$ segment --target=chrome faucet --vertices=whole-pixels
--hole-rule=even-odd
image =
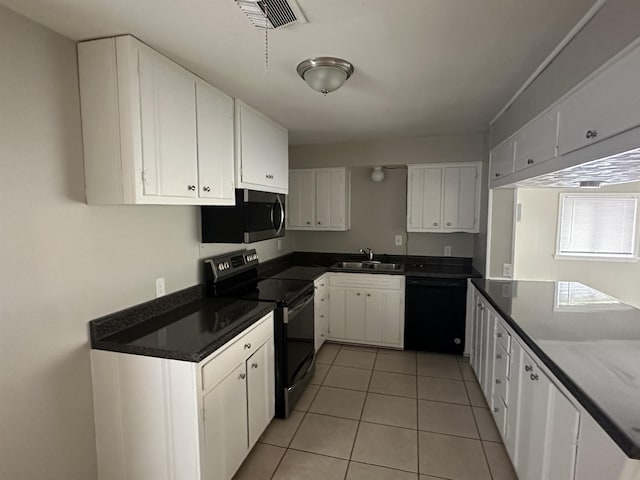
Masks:
[[[374,254],[372,250],[370,248],[366,248],[362,249],[362,247],[359,251],[364,254],[368,256],[367,257],[369,261],[373,261]]]

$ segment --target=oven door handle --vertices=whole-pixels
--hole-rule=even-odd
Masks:
[[[294,317],[303,309],[310,303],[314,301],[314,291],[311,291],[307,296],[300,301],[300,303],[296,302],[295,307],[285,310],[284,314],[283,323],[289,323],[289,319]]]

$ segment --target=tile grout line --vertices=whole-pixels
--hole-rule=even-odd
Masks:
[[[415,384],[416,388],[416,439],[417,461],[417,468],[416,466],[418,480],[421,474],[420,461],[420,434],[419,421],[420,417],[419,410],[419,404],[420,400],[418,390],[418,356],[416,352],[415,368],[416,368]]]
[[[477,419],[474,411],[474,407],[471,403],[471,399],[468,391],[466,382],[466,380],[464,384],[465,388],[465,391],[469,400],[473,419],[476,426],[477,431],[483,454],[489,473],[490,479],[494,480],[494,478],[485,448]],[[494,419],[489,409],[489,414],[492,420]]]

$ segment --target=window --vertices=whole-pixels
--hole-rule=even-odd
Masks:
[[[637,259],[637,247],[636,232],[638,195],[628,194],[560,194],[560,209],[558,217],[558,233],[556,255],[562,257],[582,257],[602,259]]]

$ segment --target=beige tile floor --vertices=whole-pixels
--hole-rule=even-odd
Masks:
[[[325,344],[318,354],[315,375],[288,420],[274,419],[234,478],[240,480],[511,480],[516,479],[500,437],[473,372],[465,358],[427,353]]]

